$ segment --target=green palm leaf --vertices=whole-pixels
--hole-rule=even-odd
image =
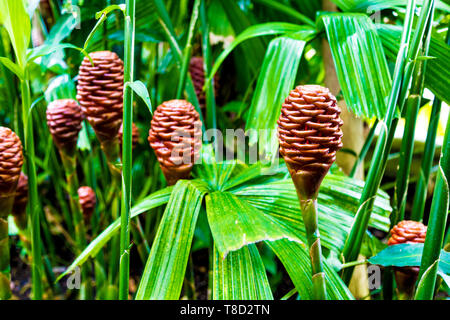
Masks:
[[[233,194],[226,192],[214,192],[206,197],[206,206],[208,219],[212,234],[215,242],[215,246],[221,258],[224,259],[230,251],[235,251],[247,245],[265,240],[272,241],[287,238],[300,241],[295,233],[291,233],[286,229],[280,223],[270,216],[252,206],[244,200],[241,200]]]
[[[77,267],[82,265],[90,258],[94,258],[98,253],[114,235],[118,234],[121,224],[121,220],[119,217],[111,224],[92,241],[65,271],[58,277],[57,281],[73,271]],[[168,202],[172,191],[173,187],[169,187],[158,191],[143,199],[143,200],[131,209],[131,219],[137,216],[140,214],[162,205]]]
[[[337,74],[344,98],[348,107],[355,115],[370,118],[376,117],[380,119],[384,117],[387,109],[387,102],[392,82],[383,48],[375,27],[371,20],[365,14],[345,14],[337,13],[322,16],[335,65]]]
[[[206,184],[198,180],[188,181],[184,180],[180,180],[175,186],[154,240],[151,251],[142,276],[136,296],[138,300],[157,299],[172,300],[179,299],[184,278],[185,272],[195,228],[203,197],[206,192]]]
[[[425,85],[441,100],[450,103],[449,83],[450,75],[450,47],[444,42],[432,36],[429,51],[429,56],[434,58],[427,61],[427,67],[425,75]],[[399,47],[398,39],[401,35],[402,29],[398,27],[379,24],[376,26],[389,60],[395,61],[398,53]]]
[[[379,11],[386,9],[395,9],[407,6],[407,0],[392,0],[388,1],[384,0],[331,0],[336,4],[344,11],[349,11],[356,12],[354,11],[363,12],[367,12],[369,8],[372,12]],[[437,1],[436,7],[439,9],[444,10],[448,12],[450,11],[450,6],[442,1]],[[418,3],[424,2],[419,0]]]
[[[328,174],[322,184],[318,197],[319,225],[322,245],[338,253],[342,250],[347,236],[358,208],[358,201],[363,189],[363,182],[338,175]],[[240,199],[245,200],[254,207],[274,218],[288,229],[290,233],[305,239],[305,234],[296,191],[291,179],[287,179],[252,185],[242,186],[230,191]],[[391,211],[389,204],[389,196],[380,190],[375,202],[374,212],[370,221],[370,226],[388,232],[390,224],[389,215]]]
[[[282,104],[284,100],[293,88],[299,65],[306,42],[299,38],[281,37],[271,41],[267,50],[258,80],[247,119],[246,127],[249,137],[249,142],[250,146],[258,142],[260,154],[266,154],[266,159],[272,159],[278,152],[278,141],[276,133],[276,128]]]
[[[307,248],[303,245],[285,239],[272,242],[266,241],[267,245],[272,249],[284,265],[302,300],[307,300],[312,299],[313,295],[312,290],[311,267],[310,259]],[[353,296],[335,271],[324,260],[324,266],[327,288],[328,299],[335,300],[349,300],[353,299]]]
[[[213,281],[213,300],[269,300],[273,299],[272,294],[263,263],[259,253],[255,245],[248,245],[236,251],[229,253],[224,260],[215,248],[214,252]]]

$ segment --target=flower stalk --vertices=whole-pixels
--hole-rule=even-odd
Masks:
[[[34,143],[33,124],[31,104],[31,93],[30,82],[27,76],[28,72],[26,72],[26,78],[21,81],[22,109],[22,118],[24,130],[25,143],[24,150],[26,170],[29,181],[29,218],[28,225],[30,226],[32,259],[33,263],[31,267],[32,281],[32,287],[31,292],[33,300],[41,300],[43,293],[42,275],[43,269],[41,244],[40,219],[40,208],[37,184],[37,180],[35,160],[35,150]]]
[[[126,0],[125,30],[125,42],[124,97],[123,129],[122,158],[123,162],[122,179],[121,225],[120,238],[119,282],[119,300],[127,300],[129,293],[129,269],[130,259],[129,255],[130,237],[130,221],[131,199],[132,175],[132,134],[133,112],[133,92],[130,86],[126,86],[126,83],[134,82],[134,53],[135,31],[135,0]]]

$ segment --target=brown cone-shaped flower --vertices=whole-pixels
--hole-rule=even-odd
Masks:
[[[98,138],[101,142],[115,139],[122,121],[123,107],[123,82],[124,78],[123,69],[123,63],[116,53],[108,51],[95,52],[90,54],[94,64],[93,66],[89,59],[85,57],[79,70],[79,75],[77,89],[77,98],[87,119],[95,131]]]
[[[21,171],[20,175],[15,193],[14,203],[13,205],[12,214],[14,217],[16,225],[22,230],[26,229],[27,221],[26,213],[26,209],[28,201],[28,193],[29,189],[28,184],[28,177]]]
[[[0,197],[4,197],[13,196],[19,179],[23,161],[22,144],[18,136],[11,130],[5,127],[0,127]]]
[[[424,243],[427,231],[427,227],[421,222],[406,220],[400,222],[391,229],[391,236],[388,241],[389,246],[398,244],[417,243]],[[398,291],[400,296],[406,299],[411,299],[414,293],[415,284],[417,280],[419,272],[419,267],[415,266],[411,266],[409,267],[394,267],[397,286]]]
[[[199,103],[202,109],[206,104],[206,96],[203,88],[205,84],[204,61],[203,57],[192,57],[190,61],[189,67],[189,71],[191,75],[194,86]],[[215,79],[214,84],[214,88],[217,95],[218,89],[218,79],[217,75],[213,78]]]
[[[427,229],[425,225],[420,222],[407,220],[400,221],[396,226],[394,226],[390,232],[391,236],[388,241],[388,245],[393,245],[407,243],[424,243],[426,235]]]
[[[132,126],[132,149],[135,149],[136,147],[139,143],[139,130],[137,126],[133,123]],[[123,125],[121,125],[117,136],[119,142],[120,148],[122,151],[123,132]]]
[[[54,141],[58,148],[60,150],[69,155],[73,155],[75,152],[79,133],[82,127],[83,114],[81,109],[75,100],[69,99],[64,99],[62,100],[57,100],[50,103],[47,108],[47,124]]]
[[[301,199],[308,199],[316,197],[321,183],[336,158],[336,153],[342,146],[342,135],[341,127],[344,123],[340,118],[341,111],[337,104],[336,98],[330,93],[329,89],[316,85],[299,86],[292,90],[282,106],[281,113],[278,123],[278,129],[281,155],[283,156]]]
[[[189,178],[193,165],[198,158],[202,142],[201,139],[201,123],[198,113],[190,103],[184,100],[170,100],[158,106],[151,122],[151,127],[148,140],[151,146],[154,150],[163,172],[169,185],[173,185],[180,179],[185,179]]]
[[[90,219],[95,209],[96,203],[96,197],[95,193],[93,189],[87,186],[83,186],[78,189],[79,202],[83,213],[84,218],[87,222]]]

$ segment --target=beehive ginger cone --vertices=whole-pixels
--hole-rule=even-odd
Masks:
[[[427,227],[420,222],[408,220],[403,220],[393,227],[390,232],[391,235],[388,241],[389,246],[401,244],[405,244],[424,243],[426,237]],[[400,298],[409,299],[413,297],[415,285],[419,274],[419,267],[415,266],[411,266],[407,267],[394,267],[394,272],[398,291]]]
[[[17,135],[11,129],[4,127],[0,127],[0,300],[9,299],[11,295],[10,284],[9,248],[8,229],[8,216],[11,212],[15,194],[16,187],[20,176],[21,168],[23,164],[22,144]]]
[[[189,72],[191,76],[196,94],[201,108],[204,108],[206,104],[206,97],[204,87],[206,79],[204,69],[204,61],[203,57],[197,56],[191,58],[189,65]],[[217,94],[219,87],[219,79],[216,73],[214,77],[214,86],[215,94]]]
[[[70,156],[75,154],[79,133],[82,127],[83,115],[81,108],[75,100],[71,99],[64,99],[62,100],[57,100],[52,102],[48,105],[46,114],[47,118],[47,125],[54,141],[60,151]]]
[[[15,193],[14,201],[12,210],[12,214],[14,218],[16,224],[20,230],[25,230],[27,225],[26,209],[28,201],[28,194],[29,190],[28,183],[28,177],[21,171],[20,176]]]
[[[115,139],[122,122],[123,108],[123,91],[124,69],[123,63],[116,53],[108,51],[93,52],[89,55],[93,61],[93,66],[89,59],[85,57],[80,67],[77,89],[77,98],[88,121],[91,125],[96,133],[97,137],[101,143]]]
[[[151,122],[151,127],[148,139],[151,146],[154,150],[163,172],[166,178],[168,185],[173,185],[180,179],[188,179],[193,166],[199,157],[200,148],[202,143],[201,138],[201,122],[198,114],[193,105],[184,100],[170,100],[158,106]]]
[[[92,215],[95,210],[96,204],[96,195],[93,189],[87,186],[83,186],[78,189],[78,191],[79,203],[82,211],[85,222],[88,222]]]
[[[14,196],[15,191],[23,163],[22,143],[19,138],[11,129],[4,127],[0,127],[0,197]]]
[[[343,122],[340,118],[341,111],[335,98],[328,89],[317,85],[305,85],[297,87],[291,91],[282,106],[281,113],[278,123],[278,129],[280,148],[280,154],[283,156],[297,190],[300,200],[316,198],[321,183],[336,158],[337,151],[342,148],[342,128]]]

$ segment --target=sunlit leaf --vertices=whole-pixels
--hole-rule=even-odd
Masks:
[[[247,119],[246,127],[249,137],[249,142],[250,146],[258,143],[260,155],[265,155],[265,159],[272,159],[278,152],[277,122],[283,102],[293,88],[300,62],[306,42],[304,40],[287,37],[281,37],[271,41],[267,50],[258,80]]]
[[[25,67],[27,50],[30,42],[31,34],[31,25],[30,18],[26,10],[26,0],[2,0],[0,3],[0,22],[7,30],[17,58],[17,63],[23,70]]]
[[[421,266],[421,261],[424,244],[399,244],[397,245],[392,245],[383,250],[375,256],[369,259],[370,263],[379,265],[384,266],[395,266],[399,267],[412,266]],[[445,274],[450,274],[450,252],[446,252],[445,250],[441,250],[439,268],[439,270]]]
[[[237,251],[230,252],[224,260],[216,250],[214,250],[213,283],[213,300],[269,300],[273,299],[272,293],[268,281],[265,269],[259,253],[255,245],[250,245],[244,247]]]
[[[339,81],[347,107],[356,115],[368,118],[376,117],[380,119],[384,118],[387,108],[387,100],[391,88],[392,82],[383,48],[375,27],[371,20],[365,14],[346,14],[336,13],[322,16],[336,69]]]
[[[231,193],[225,192],[216,192],[206,196],[206,204],[208,219],[211,230],[215,243],[216,248],[221,258],[224,259],[229,251],[235,251],[247,245],[265,240],[277,240],[287,238],[300,241],[294,233],[290,233],[289,230],[283,228],[283,225],[270,216],[252,206],[244,200],[241,200]]]
[[[273,242],[266,241],[267,245],[274,251],[285,267],[300,295],[300,299],[305,300],[312,299],[313,295],[312,290],[312,275],[310,259],[307,248],[304,245],[284,239]],[[328,299],[335,300],[352,300],[353,297],[349,290],[334,270],[324,260],[324,267]]]
[[[185,180],[181,180],[175,186],[173,190],[156,235],[143,273],[136,296],[137,300],[157,299],[172,300],[180,298],[181,291],[195,228],[203,197],[206,191],[205,184],[198,180],[189,181]]]

